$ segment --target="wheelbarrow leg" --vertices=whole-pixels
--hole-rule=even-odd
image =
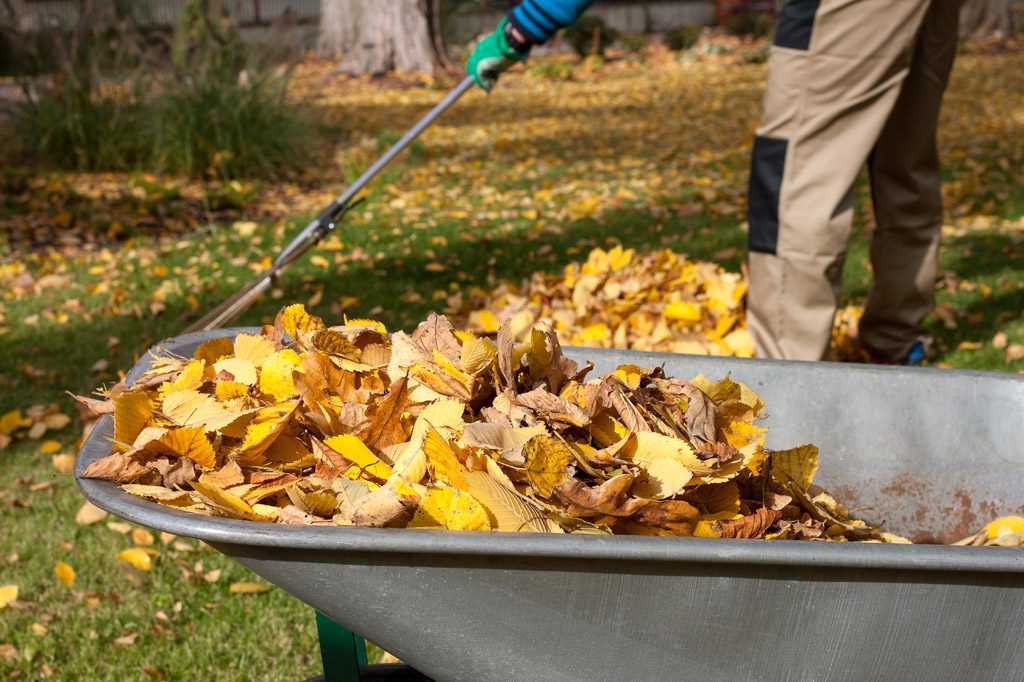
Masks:
[[[360,682],[360,667],[367,665],[365,640],[316,611],[316,620],[325,682]]]

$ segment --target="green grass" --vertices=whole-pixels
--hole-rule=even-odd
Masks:
[[[487,98],[468,94],[457,116],[448,117],[368,189],[368,198],[324,244],[297,263],[275,290],[243,317],[238,324],[268,322],[284,303],[320,298],[310,309],[331,321],[349,316],[376,317],[393,329],[410,328],[430,310],[444,309],[446,296],[476,286],[487,288],[504,279],[521,280],[537,270],[556,272],[594,247],[671,248],[739,270],[746,243],[742,208],[749,143],[764,73],[760,66],[671,65],[663,71],[621,70],[561,84],[512,77]],[[56,474],[37,442],[21,438],[0,455],[0,582],[20,585],[19,603],[0,612],[0,642],[16,647],[18,660],[0,663],[0,675],[20,670],[23,678],[41,677],[47,665],[59,679],[148,679],[146,668],[169,679],[302,679],[318,672],[313,611],[275,588],[263,595],[230,595],[230,582],[255,579],[247,570],[211,550],[178,553],[178,560],[223,572],[216,583],[185,580],[170,547],[161,545],[151,573],[126,572],[115,556],[132,541],[101,524],[78,528],[72,519],[82,500],[70,475]],[[69,276],[69,282],[36,294],[0,299],[0,372],[0,413],[51,401],[73,415],[72,402],[62,391],[85,393],[132,366],[149,345],[179,332],[191,320],[250,280],[259,261],[273,257],[319,206],[308,197],[334,194],[368,162],[365,152],[354,167],[343,158],[322,188],[293,200],[294,220],[261,223],[252,235],[217,224],[185,236],[157,238],[140,231],[132,242],[57,255],[14,251],[0,267],[21,263],[36,279],[51,272]],[[950,286],[940,288],[937,299],[957,311],[953,329],[934,318],[928,322],[939,343],[931,364],[1020,372],[1024,361],[1007,364],[990,339],[1001,330],[1012,343],[1024,343],[1024,275],[1024,198],[1018,173],[1023,155],[1019,132],[999,110],[982,115],[975,102],[1012,108],[1024,93],[1001,58],[963,58],[947,100],[946,126],[941,151],[948,160],[950,225],[940,262]],[[401,93],[390,107],[368,101],[365,89],[326,107],[379,114],[357,117],[351,140],[363,134],[377,154],[441,95],[427,90]],[[868,259],[870,212],[863,183],[857,191],[856,224],[844,276],[844,303],[862,303],[870,282]],[[43,218],[61,207],[4,201],[0,219],[12,220],[34,210]],[[79,576],[71,589],[55,581],[53,570],[58,560],[70,562]],[[77,426],[55,434],[66,453],[74,453]],[[138,635],[130,646],[113,643],[131,632]],[[163,292],[160,312],[151,311],[157,289]],[[110,362],[106,370],[92,369],[99,359]],[[47,634],[34,634],[33,623],[47,627]]]

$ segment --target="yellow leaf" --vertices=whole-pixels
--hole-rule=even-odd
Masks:
[[[260,391],[272,397],[278,402],[299,393],[292,376],[294,371],[302,371],[302,357],[292,350],[285,349],[270,356],[266,359],[260,373],[259,382]]]
[[[614,376],[620,378],[626,385],[635,390],[639,387],[641,379],[648,373],[641,368],[634,365],[621,365],[613,372]]]
[[[200,476],[200,479],[191,483],[195,491],[201,496],[204,503],[211,512],[220,516],[256,521],[271,521],[274,520],[258,513],[247,503],[237,495],[222,489]]]
[[[780,483],[785,485],[791,481],[802,491],[806,491],[812,483],[818,467],[818,448],[810,443],[795,448],[779,451],[772,451],[771,456],[771,475]]]
[[[346,316],[344,319],[344,327],[366,327],[374,329],[383,336],[387,336],[387,330],[385,325],[381,322],[376,320],[356,318],[354,319],[350,319]]]
[[[483,310],[475,312],[478,317],[477,322],[481,331],[486,334],[492,334],[498,331],[500,324],[495,315],[490,310]]]
[[[407,484],[419,483],[427,472],[427,459],[422,447],[423,441],[425,437],[425,433],[415,437],[409,442],[402,445],[395,458],[392,475],[388,479],[389,483],[397,484],[403,482]]]
[[[429,488],[417,507],[412,519],[408,525],[409,528],[439,528],[451,530],[491,530],[491,525],[486,511],[480,503],[467,492],[447,487]]]
[[[170,394],[163,401],[162,410],[163,414],[181,426],[188,426],[203,422],[209,417],[221,414],[226,410],[214,397],[191,389],[178,391]]]
[[[229,587],[229,593],[236,594],[255,594],[268,592],[270,588],[263,584],[251,582],[237,582],[231,584]]]
[[[73,586],[75,579],[75,571],[70,565],[63,561],[59,561],[55,567],[55,575],[60,582],[69,587]]]
[[[345,434],[331,437],[324,441],[325,445],[355,465],[348,470],[352,475],[346,472],[346,477],[354,479],[360,478],[363,472],[377,479],[386,480],[391,476],[393,469],[383,462],[356,436],[349,434]]]
[[[235,357],[240,359],[249,360],[255,368],[259,368],[267,358],[275,352],[274,344],[268,339],[262,336],[241,333],[236,336],[234,343],[234,353]]]
[[[202,360],[195,360],[186,364],[185,366],[174,380],[160,385],[158,389],[159,394],[162,398],[166,398],[170,394],[177,391],[197,389],[201,386],[204,380],[205,364]]]
[[[298,340],[300,331],[308,333],[324,328],[324,323],[322,319],[316,316],[310,315],[305,309],[304,304],[293,304],[283,309],[281,313],[281,321],[284,331],[293,339]]]
[[[232,376],[227,380],[235,383],[240,383],[250,387],[257,382],[256,364],[249,358],[243,358],[236,357],[232,358],[227,358],[217,361],[213,366],[214,370],[218,375],[222,372]]]
[[[134,547],[123,550],[118,553],[118,559],[124,561],[138,569],[144,571],[149,571],[152,567],[152,560],[149,554],[142,548],[138,547]]]
[[[560,440],[552,436],[543,435],[531,438],[524,447],[524,452],[526,459],[527,478],[533,490],[543,497],[550,497],[554,489],[568,478],[567,467],[573,456],[571,449]]]
[[[115,424],[114,445],[115,449],[122,451],[127,451],[152,418],[153,404],[150,394],[144,391],[128,391],[117,396],[114,400],[114,420]]]
[[[42,454],[51,454],[55,453],[61,449],[61,445],[60,442],[53,440],[44,440],[40,445],[39,449]]]
[[[526,498],[500,482],[489,474],[482,471],[473,471],[466,475],[470,493],[487,510],[491,528],[498,531],[513,532],[534,532],[557,533],[563,532],[560,526],[548,518],[545,512]]]
[[[985,531],[988,538],[993,539],[1004,534],[1015,533],[1024,531],[1024,517],[1018,516],[1003,516],[991,522],[985,526]]]
[[[289,433],[283,433],[274,440],[263,453],[268,462],[275,464],[282,471],[299,471],[306,467],[316,465],[316,458],[305,443]]]
[[[473,336],[463,342],[459,368],[472,375],[476,375],[492,366],[497,356],[497,349],[495,345],[490,339]]]
[[[32,420],[24,418],[20,410],[12,410],[0,416],[0,434],[10,435],[20,428],[29,428],[32,424]]]
[[[712,522],[704,520],[700,520],[696,525],[693,536],[695,537],[714,538],[721,538],[721,533],[713,528]]]
[[[620,422],[606,412],[602,412],[593,419],[590,425],[590,432],[594,442],[602,447],[608,447],[621,441],[629,435],[629,430]]]
[[[462,490],[467,490],[466,470],[443,437],[434,428],[428,428],[423,443],[423,450],[427,460],[429,471],[433,480],[445,482],[455,488]]]
[[[251,385],[235,381],[219,381],[215,383],[214,394],[217,399],[225,402],[234,399],[247,396]]]
[[[233,353],[234,345],[231,339],[226,337],[219,337],[221,338],[210,339],[199,346],[194,354],[194,358],[198,360],[202,360],[207,366],[211,366],[221,359],[225,357],[229,356]]]
[[[680,491],[693,477],[692,472],[682,463],[678,460],[670,457],[655,457],[647,462],[631,490],[636,496],[651,499],[663,499],[671,497]]]
[[[727,443],[732,446],[740,450],[749,445],[753,445],[763,446],[767,433],[767,429],[753,425],[752,423],[741,421],[732,421],[723,430]]]
[[[10,584],[6,585],[0,586],[0,609],[4,608],[12,602],[17,600],[19,591],[18,586],[19,585]]]
[[[692,303],[681,301],[675,301],[664,306],[663,313],[664,317],[671,320],[687,323],[692,323],[699,322],[702,318],[702,312],[700,308]]]
[[[734,480],[723,484],[706,485],[698,487],[688,494],[686,498],[706,512],[704,518],[710,520],[725,520],[734,518],[740,511],[740,499],[739,488]]]
[[[233,455],[242,464],[256,464],[263,461],[263,454],[284,430],[289,422],[297,405],[294,401],[285,401],[276,404],[261,408],[247,426],[245,438]]]
[[[690,381],[709,397],[715,404],[720,404],[729,400],[739,400],[743,394],[742,386],[737,382],[733,381],[728,375],[724,378],[716,382],[708,379],[702,375],[699,375]]]
[[[287,488],[287,494],[294,504],[308,513],[323,517],[331,517],[337,509],[338,505],[337,497],[333,490],[324,489],[316,490],[304,489],[298,485],[292,485]]]
[[[747,329],[737,329],[726,334],[723,340],[730,352],[735,356],[749,358],[754,356],[756,348],[753,338]]]
[[[213,469],[216,465],[216,454],[202,426],[174,428],[166,432],[157,440],[147,443],[141,450],[158,454],[165,454],[177,457],[187,457],[204,469]]]

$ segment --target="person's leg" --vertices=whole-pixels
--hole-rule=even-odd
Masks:
[[[768,83],[753,152],[750,183],[748,324],[761,357],[814,360],[823,358],[828,350],[843,262],[852,219],[851,187],[893,108],[910,67],[912,48],[928,4],[928,0],[790,0],[783,10],[769,62]]]
[[[871,254],[875,280],[859,328],[860,339],[871,352],[889,359],[900,360],[927,334],[921,321],[932,309],[942,217],[940,170],[935,140],[941,101],[956,52],[959,9],[959,0],[933,0],[925,17],[916,43],[910,72],[869,160],[869,166],[877,225],[872,237]]]

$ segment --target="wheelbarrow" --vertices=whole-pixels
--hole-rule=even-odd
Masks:
[[[1024,513],[1024,443],[1018,422],[1024,411],[1024,377],[983,372],[772,361],[572,348],[566,352],[577,361],[593,360],[598,374],[624,363],[662,367],[671,376],[731,376],[750,385],[768,405],[768,447],[783,448],[810,442],[820,446],[821,466],[816,479],[860,516],[924,544],[905,545],[622,536],[560,535],[276,525],[194,515],[131,496],[108,481],[77,479],[84,495],[95,504],[131,522],[204,541],[317,610],[321,617],[376,643],[431,679],[468,681],[773,680],[1024,680],[1024,550],[939,545],[973,533],[996,516]],[[109,452],[113,420],[104,416],[80,451],[75,474]],[[224,330],[183,335],[160,344],[155,351],[189,356],[203,340],[239,331]],[[354,663],[349,679],[357,679],[358,639],[346,641]],[[127,375],[130,382],[147,369],[147,357]],[[324,656],[331,666],[338,656],[337,640]]]

